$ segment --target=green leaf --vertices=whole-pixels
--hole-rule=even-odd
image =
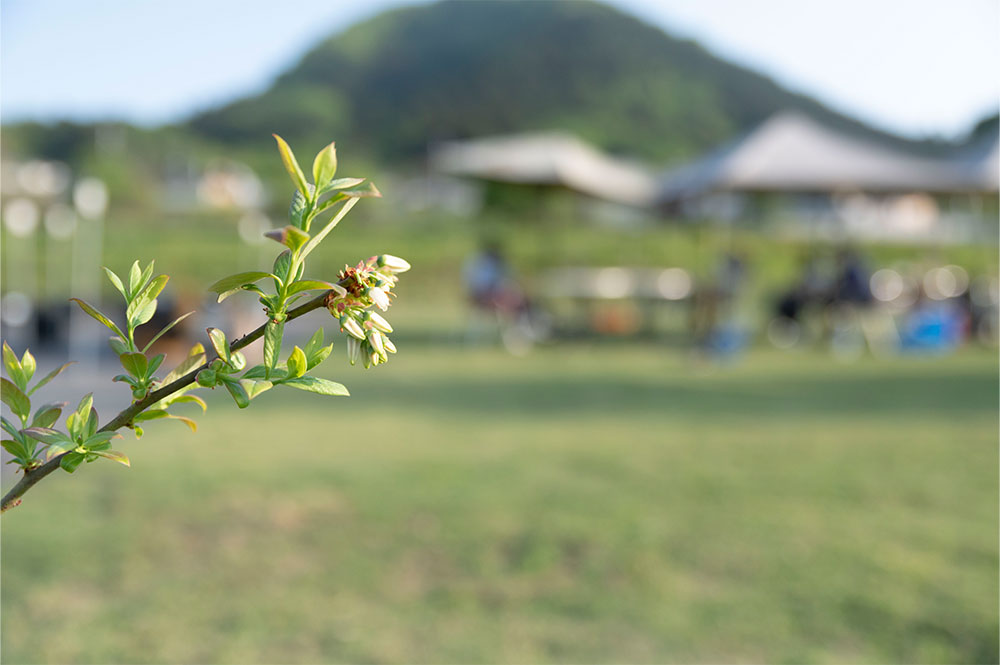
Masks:
[[[268,321],[265,327],[263,351],[264,359],[266,370],[265,378],[270,378],[270,372],[276,366],[281,347],[283,332],[284,322],[280,322]]]
[[[267,277],[275,277],[271,273],[258,271],[251,271],[242,273],[234,274],[219,280],[207,288],[208,290],[219,294],[218,302],[221,302],[227,297],[247,284],[251,284]]]
[[[95,408],[91,407],[86,423],[84,434],[84,438],[88,438],[92,437],[96,434],[99,422],[99,417]]]
[[[162,363],[165,358],[165,354],[161,353],[149,360],[149,364],[146,373],[146,378],[152,377],[152,376]]]
[[[107,443],[116,438],[122,438],[121,435],[116,432],[99,432],[93,434],[86,438],[83,447],[87,448],[91,446],[96,446]]]
[[[324,395],[335,396],[350,396],[346,387],[339,383],[311,376],[303,376],[282,381],[280,385],[288,386]]]
[[[346,177],[342,178],[334,179],[322,186],[321,190],[321,194],[344,189],[353,188],[363,183],[366,179],[362,178],[358,178]]]
[[[87,314],[107,327],[118,335],[121,339],[127,339],[127,337],[118,327],[118,326],[105,315],[81,299],[75,298],[70,298],[70,300],[76,302]]]
[[[164,385],[169,384],[187,374],[204,363],[206,359],[204,347],[201,343],[197,343],[191,349],[188,354],[187,358],[171,371],[163,380]]]
[[[11,422],[1,416],[0,417],[0,428],[6,431],[12,436],[16,438],[19,437],[19,432],[18,428],[14,426]]]
[[[317,349],[315,353],[308,355],[308,369],[312,369],[320,364],[327,359],[332,352],[333,348],[333,343]]]
[[[131,300],[137,292],[141,284],[141,278],[142,272],[138,259],[132,265],[129,274],[129,282],[128,289],[129,299]]]
[[[148,322],[154,315],[157,307],[158,301],[154,299],[146,303],[134,313],[134,316],[129,317],[129,322],[132,328],[140,326]]]
[[[149,350],[158,339],[182,321],[196,312],[192,311],[179,317],[159,331],[146,345],[143,349],[144,353]]]
[[[289,296],[302,292],[312,290],[328,290],[333,288],[333,284],[324,281],[316,280],[302,280],[293,283],[289,288],[287,292]]]
[[[194,403],[201,407],[203,413],[207,411],[207,404],[203,399],[195,395],[186,394],[171,398],[163,400],[169,405],[184,403]]]
[[[133,297],[135,297],[144,290],[152,275],[155,261],[151,261],[149,265],[144,269],[140,278],[138,289],[133,289]]]
[[[289,209],[289,217],[294,227],[301,229],[306,229],[306,213],[308,206],[308,202],[305,196],[297,190],[293,194]]]
[[[131,350],[127,343],[118,336],[111,336],[109,339],[109,345],[115,354],[119,356],[130,351]]]
[[[156,299],[162,291],[169,280],[169,276],[164,274],[165,275],[160,275],[151,281],[140,293],[136,299],[151,300]]]
[[[255,380],[243,378],[239,381],[242,386],[251,400],[257,396],[273,387],[273,383],[266,380]]]
[[[291,250],[284,250],[275,259],[272,270],[273,274],[283,285],[289,281],[289,273],[292,263]]]
[[[325,332],[323,327],[319,327],[313,334],[303,348],[304,352],[308,358],[314,354],[323,344]]]
[[[30,400],[18,386],[6,379],[0,379],[0,400],[10,408],[13,413],[22,419],[22,421],[26,420],[30,414]]]
[[[249,395],[244,387],[239,381],[232,379],[225,379],[224,384],[239,408],[245,408],[249,405],[250,401]]]
[[[0,441],[0,445],[19,461],[27,461],[30,456],[24,446],[20,441],[7,439]]]
[[[85,458],[84,453],[73,452],[63,456],[60,460],[60,466],[69,473],[73,473],[78,466],[82,463]]]
[[[230,360],[230,353],[229,346],[227,342],[225,334],[222,330],[213,327],[207,329],[210,341],[219,358],[227,362]]]
[[[286,225],[285,227],[267,232],[265,236],[278,242],[288,247],[293,251],[296,251],[309,240],[309,234],[292,225]]]
[[[132,352],[120,355],[120,362],[124,369],[133,376],[139,379],[145,379],[148,366],[148,361],[144,354],[136,352]]]
[[[304,175],[289,145],[279,136],[274,134],[284,166],[296,187],[300,191],[304,197],[309,198],[309,193]]]
[[[120,452],[112,450],[105,450],[103,451],[93,451],[98,455],[104,458],[117,462],[130,468],[130,461],[127,456]]]
[[[369,182],[361,186],[342,190],[319,205],[316,210],[316,215],[320,214],[328,209],[337,203],[346,199],[361,198],[367,198],[369,197],[378,198],[382,197],[381,193],[373,183]]]
[[[25,435],[49,445],[60,445],[66,443],[74,443],[67,434],[54,429],[43,427],[31,427],[21,430]]]
[[[109,268],[102,266],[109,280],[112,284],[121,294],[128,302],[129,297],[125,287],[118,275],[109,269]]]
[[[337,168],[337,159],[336,155],[335,144],[331,142],[316,155],[313,165],[313,173],[315,186],[320,189],[333,179]]]
[[[287,364],[289,376],[292,378],[298,378],[305,374],[307,367],[307,361],[304,352],[298,346],[294,346],[293,350],[289,357]]]
[[[25,349],[21,359],[21,366],[23,374],[24,374],[26,383],[33,377],[37,366],[35,359],[28,349]],[[25,390],[26,386],[21,389]]]
[[[46,404],[40,407],[35,411],[35,415],[31,422],[31,426],[36,427],[51,427],[58,419],[61,414],[61,409],[67,405],[64,401],[57,403]]]
[[[123,382],[128,384],[134,388],[140,388],[141,384],[140,380],[133,377],[127,374],[120,374],[116,375],[112,378],[112,382]]]
[[[8,374],[16,385],[23,391],[27,389],[27,379],[21,364],[16,355],[6,341],[3,341],[2,351],[3,359]]]
[[[72,364],[75,364],[76,361],[70,361],[53,370],[34,385],[27,393],[29,396],[40,388],[48,383],[56,377]]]
[[[304,259],[336,226],[357,202],[360,199],[352,198],[347,200],[343,206],[338,212],[324,227],[319,233],[314,236],[305,244],[300,252],[300,258]]]

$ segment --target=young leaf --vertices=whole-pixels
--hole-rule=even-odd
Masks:
[[[27,389],[27,380],[21,364],[16,355],[5,340],[2,347],[3,361],[9,375],[15,384],[23,391]]]
[[[152,275],[155,261],[151,261],[150,263],[143,271],[140,278],[138,287],[132,289],[133,297],[139,297],[144,290]]]
[[[346,387],[339,383],[311,376],[303,376],[282,381],[280,385],[288,386],[324,395],[335,396],[350,396]]]
[[[138,290],[142,274],[142,272],[138,259],[132,265],[129,274],[128,294],[130,300],[134,297]]]
[[[163,335],[185,319],[195,313],[193,310],[179,317],[159,331],[146,345],[143,349],[143,353],[147,352],[152,345]]]
[[[161,353],[149,360],[149,363],[146,372],[146,377],[150,378],[162,363],[165,358],[165,354]]]
[[[196,395],[185,394],[172,398],[167,398],[163,401],[168,405],[184,403],[193,403],[199,405],[203,412],[207,412],[207,405],[204,400]]]
[[[22,419],[22,421],[26,420],[30,414],[30,400],[19,387],[5,378],[0,380],[0,400],[10,408],[12,412]]]
[[[333,348],[333,343],[326,346],[321,347],[311,354],[307,354],[308,364],[307,366],[310,370],[317,366],[327,359],[331,353]]]
[[[272,382],[265,380],[253,380],[244,378],[239,381],[242,386],[251,400],[260,394],[273,387]]]
[[[0,428],[7,432],[12,436],[16,438],[19,436],[19,432],[18,428],[14,426],[11,422],[1,416],[0,417]]]
[[[144,287],[135,299],[150,300],[156,299],[163,290],[166,284],[169,280],[169,276],[164,274],[157,277]]]
[[[234,379],[224,379],[224,384],[239,408],[246,408],[249,404],[250,399],[246,390],[240,382]]]
[[[91,413],[93,406],[93,393],[87,393],[81,400],[75,413],[76,413],[81,423],[85,425]]]
[[[301,229],[305,229],[306,225],[306,212],[308,207],[308,203],[306,199],[300,191],[296,190],[293,194],[289,209],[289,217],[294,227]]]
[[[337,203],[346,199],[371,197],[378,198],[382,197],[381,193],[373,183],[369,182],[361,186],[342,190],[322,203],[316,209],[315,214],[318,215],[325,211]]]
[[[289,377],[294,378],[300,377],[306,372],[307,366],[307,361],[304,352],[296,345],[289,357],[287,364]]]
[[[350,210],[355,205],[359,199],[352,198],[347,200],[343,206],[333,218],[329,221],[319,233],[314,236],[305,244],[300,252],[300,257],[303,259],[324,239]]]
[[[146,357],[141,353],[133,352],[124,354],[120,357],[120,361],[123,368],[133,376],[139,379],[145,379],[148,367],[148,362]]]
[[[127,456],[120,452],[112,450],[104,450],[102,451],[94,451],[97,455],[124,465],[130,468],[130,462]]]
[[[210,339],[210,341],[219,358],[227,362],[230,360],[230,351],[225,334],[222,330],[213,327],[207,329]]]
[[[70,361],[53,370],[34,385],[27,393],[29,396],[53,379],[71,365],[75,363],[75,361]]]
[[[119,356],[130,351],[128,344],[118,336],[111,336],[109,339],[109,345],[115,354]]]
[[[69,473],[73,473],[78,466],[82,463],[85,458],[84,453],[73,452],[63,456],[60,460],[60,467]]]
[[[84,442],[83,447],[88,448],[94,446],[99,446],[108,442],[116,438],[122,438],[121,435],[116,432],[100,432],[90,435]]]
[[[132,328],[140,326],[148,322],[154,315],[157,307],[158,301],[154,299],[145,303],[132,315],[128,317],[129,323]],[[141,299],[134,301],[139,303]]]
[[[363,183],[365,179],[363,178],[344,177],[331,180],[322,187],[320,193],[323,194],[334,191],[352,188]]]
[[[58,419],[61,413],[62,408],[67,405],[64,401],[59,403],[45,404],[37,409],[31,423],[31,427],[43,427],[47,428],[52,426]]]
[[[129,298],[127,291],[120,278],[112,271],[109,268],[102,266],[109,280],[112,284],[121,294],[127,301]]]
[[[325,331],[322,326],[315,331],[303,348],[303,350],[308,358],[311,355],[322,346],[324,339]]]
[[[322,189],[326,184],[332,180],[336,172],[337,162],[335,144],[331,142],[318,153],[314,160],[313,169],[314,182],[316,187]]]
[[[275,277],[271,273],[256,271],[251,271],[232,275],[219,280],[207,288],[208,290],[219,294],[218,302],[222,302],[221,301],[246,284],[251,284],[267,277]]]
[[[30,456],[22,443],[19,441],[8,439],[0,441],[0,445],[12,455],[16,459],[13,461],[21,462],[23,466]]]
[[[280,322],[268,321],[265,328],[263,350],[264,362],[266,370],[265,378],[270,378],[270,372],[276,365],[281,346],[283,332],[284,322]]]
[[[292,259],[290,250],[284,250],[275,259],[272,270],[273,275],[283,284],[289,282],[289,272],[291,267]]]
[[[76,302],[87,314],[107,327],[118,335],[122,339],[128,338],[117,326],[117,325],[106,316],[84,301],[77,298],[70,298],[70,300]]]
[[[268,370],[266,366],[262,364],[259,364],[246,371],[242,378],[245,379],[264,379],[268,374]],[[276,367],[271,369],[269,375],[271,380],[278,381],[288,376],[286,371],[280,367]]]
[[[37,367],[35,359],[28,349],[25,349],[20,362],[26,383],[31,380]],[[26,386],[21,389],[26,390]]]
[[[274,134],[284,166],[296,187],[300,191],[304,197],[309,198],[309,193],[304,175],[289,145],[279,136]]]
[[[186,359],[171,371],[163,380],[164,385],[168,384],[180,378],[205,362],[205,351],[202,343],[197,343],[191,349]]]
[[[33,427],[22,430],[25,435],[49,445],[58,445],[66,443],[75,443],[64,433],[50,428],[40,427]]]
[[[328,290],[334,287],[332,283],[318,280],[303,280],[292,283],[286,293],[290,296],[302,292],[312,290]]]

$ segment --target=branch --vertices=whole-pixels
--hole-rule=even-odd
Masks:
[[[174,381],[150,393],[144,398],[130,405],[97,431],[104,432],[115,431],[131,423],[134,417],[154,404],[194,382],[198,372],[207,368],[217,356],[213,356],[202,365]],[[60,459],[71,451],[67,451],[52,458],[40,466],[26,471],[20,481],[5,495],[0,503],[0,514],[20,504],[22,496],[34,485],[60,467]],[[327,291],[313,299],[287,312],[286,322],[295,319],[324,306],[325,299],[332,291]],[[231,343],[230,350],[234,352],[247,346],[263,336],[266,325],[265,324]]]

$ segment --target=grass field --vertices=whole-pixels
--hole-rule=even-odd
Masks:
[[[952,358],[872,360],[847,366],[818,355],[756,351],[737,366],[700,367],[653,345],[564,345],[515,359],[492,349],[403,348],[387,367],[367,372],[345,366],[338,352],[326,371],[351,386],[353,397],[335,400],[303,393],[267,393],[244,414],[216,394],[196,436],[175,422],[152,428],[143,440],[123,442],[134,468],[97,464],[48,479],[3,519],[2,660],[8,663],[610,662],[998,662],[998,541],[997,356],[970,350]]]

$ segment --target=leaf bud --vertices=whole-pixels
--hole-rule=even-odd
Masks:
[[[199,371],[196,377],[196,382],[201,386],[211,388],[216,385],[217,377],[216,372],[212,368]]]

